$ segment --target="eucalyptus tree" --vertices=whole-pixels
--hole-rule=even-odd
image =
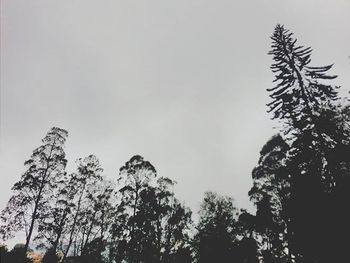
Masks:
[[[144,262],[173,262],[180,254],[189,249],[189,237],[192,223],[190,210],[179,202],[175,196],[173,191],[174,181],[168,178],[161,177],[155,182],[155,186],[149,186],[142,191],[140,195],[139,211],[136,216],[137,229],[143,229],[138,233],[140,259]]]
[[[140,246],[140,243],[137,237],[142,231],[142,229],[137,228],[137,220],[139,209],[139,205],[141,192],[145,190],[149,186],[151,181],[157,176],[156,170],[152,164],[139,155],[135,155],[120,168],[118,182],[121,186],[120,192],[123,198],[123,202],[127,210],[131,211],[128,221],[128,230],[129,234],[127,240],[124,241],[127,242],[129,248],[127,252],[128,253],[127,258],[132,262],[137,262],[139,255],[138,250]]]
[[[265,144],[260,152],[260,156],[258,164],[254,169],[252,173],[253,181],[253,186],[249,192],[250,199],[253,201],[257,209],[255,221],[255,228],[260,234],[262,238],[262,244],[260,249],[264,250],[277,260],[287,257],[286,252],[290,257],[291,250],[288,246],[289,229],[288,202],[290,195],[290,186],[288,170],[286,164],[289,147],[280,134],[274,136]]]
[[[64,245],[64,238],[68,231],[68,227],[71,222],[72,214],[76,206],[75,202],[79,190],[77,182],[77,177],[74,173],[70,174],[65,173],[64,176],[60,177],[55,180],[56,189],[52,189],[50,196],[46,201],[46,209],[40,212],[38,219],[39,222],[37,234],[35,239],[40,242],[40,247],[45,247],[54,251],[58,249],[62,250]]]
[[[120,187],[119,193],[122,202],[115,208],[119,211],[115,215],[115,221],[112,226],[111,230],[115,245],[112,253],[116,262],[121,262],[125,260],[128,262],[137,262],[151,263],[162,262],[167,263],[180,261],[185,262],[192,260],[190,246],[190,235],[192,222],[191,217],[191,211],[179,202],[175,196],[173,189],[176,182],[168,178],[164,177],[157,178],[156,170],[150,162],[144,160],[142,156],[136,155],[131,158],[120,170],[120,176],[118,180]]]
[[[68,134],[68,131],[53,126],[42,140],[42,145],[35,149],[30,157],[25,163],[27,169],[23,174],[20,179],[12,188],[14,193],[1,214],[1,232],[4,238],[11,236],[15,232],[25,229],[26,235],[26,242],[24,248],[24,253],[27,252],[32,236],[35,229],[39,214],[44,210],[51,192],[56,187],[55,183],[55,179],[60,177],[65,174],[65,169],[67,161],[65,157],[64,147]]]
[[[88,157],[77,159],[77,173],[74,174],[75,185],[78,190],[76,194],[75,203],[74,209],[71,214],[70,223],[68,226],[67,235],[67,242],[66,247],[64,253],[64,259],[66,258],[73,242],[77,236],[81,220],[84,218],[84,207],[90,206],[90,203],[87,198],[89,194],[89,189],[100,182],[102,178],[101,174],[103,170],[97,157],[93,155],[89,155]]]
[[[229,262],[233,261],[235,250],[235,244],[237,240],[237,236],[236,227],[238,210],[235,206],[231,197],[221,196],[212,192],[206,192],[199,212],[199,222],[197,226],[197,233],[195,237],[195,244],[197,261],[200,263],[219,262]]]
[[[174,189],[175,181],[165,177],[160,177],[157,181],[155,189],[155,196],[156,200],[155,207],[152,209],[156,211],[157,220],[156,218],[157,248],[160,255],[159,260],[164,263],[177,262],[177,260],[186,261],[192,260],[191,253],[191,236],[193,231],[192,212],[189,208],[182,204],[180,202],[175,196]]]
[[[92,185],[87,189],[86,204],[82,210],[81,217],[79,221],[79,233],[78,233],[80,244],[80,252],[83,256],[90,252],[87,251],[88,245],[94,240],[98,239],[98,242],[102,242],[103,246],[106,245],[109,238],[110,229],[112,225],[115,213],[116,212],[114,207],[117,203],[114,194],[115,186],[113,182],[102,178],[102,180],[95,183],[95,185]],[[100,255],[102,252],[100,250]]]

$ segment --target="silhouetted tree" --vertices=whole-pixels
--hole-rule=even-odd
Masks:
[[[340,260],[345,253],[337,247],[343,247],[334,233],[346,229],[345,224],[339,229],[335,215],[343,215],[338,209],[341,198],[337,198],[339,190],[347,179],[349,172],[340,172],[349,164],[349,157],[343,158],[340,153],[348,152],[349,144],[349,131],[343,117],[343,111],[338,105],[339,98],[335,87],[326,82],[337,77],[327,74],[332,66],[314,67],[310,66],[311,58],[311,48],[305,48],[296,44],[296,40],[291,33],[279,24],[275,29],[272,39],[272,49],[270,53],[273,57],[274,63],[271,68],[275,75],[276,87],[269,89],[272,102],[268,104],[269,110],[274,113],[274,117],[284,122],[285,126],[282,131],[286,137],[290,148],[287,154],[286,166],[289,174],[290,195],[283,210],[288,219],[288,231],[289,249],[297,262],[329,262],[336,259]],[[330,207],[338,207],[335,212]]]
[[[258,257],[259,259],[259,249],[257,239],[258,239],[256,227],[257,227],[257,218],[246,210],[241,208],[236,225],[237,236],[240,238],[236,241],[234,253],[234,262],[257,263],[259,262]]]
[[[121,203],[116,203],[114,209],[112,222],[109,230],[110,234],[110,238],[107,240],[108,244],[107,243],[108,255],[108,262],[110,263],[114,261],[117,263],[121,262],[127,255],[127,241],[129,233],[128,228],[128,223],[129,215],[126,210],[128,208],[125,206],[123,201],[119,202]]]
[[[68,254],[73,241],[77,236],[79,223],[84,215],[82,216],[84,210],[84,206],[87,207],[91,206],[90,202],[86,203],[87,201],[87,197],[89,194],[89,189],[100,182],[102,178],[101,174],[103,170],[100,165],[99,161],[96,156],[90,155],[83,159],[77,159],[78,170],[75,176],[75,181],[78,192],[76,195],[77,197],[75,201],[76,205],[72,214],[71,222],[69,226],[68,234],[68,242],[64,254],[64,260]]]
[[[1,230],[1,234],[5,238],[20,230],[25,230],[26,236],[26,242],[23,250],[25,254],[28,249],[38,216],[40,211],[45,208],[46,199],[49,195],[53,187],[54,189],[53,179],[60,176],[65,173],[65,167],[67,162],[65,158],[64,145],[69,132],[59,128],[53,127],[42,140],[43,145],[34,150],[29,160],[24,163],[27,169],[20,179],[12,188],[14,194],[10,199],[6,207],[1,214],[2,223]]]
[[[62,249],[62,240],[65,234],[67,234],[68,228],[72,214],[76,205],[75,203],[77,194],[79,191],[79,185],[77,176],[74,174],[65,174],[55,179],[55,185],[46,201],[46,209],[40,211],[38,219],[39,223],[38,226],[38,232],[35,239],[40,242],[41,246],[45,246],[56,252],[61,243],[60,249]]]
[[[254,168],[252,175],[253,179],[253,186],[249,192],[250,199],[253,201],[257,208],[256,217],[256,230],[260,233],[262,240],[262,245],[261,249],[265,251],[264,254],[269,254],[269,257],[273,257],[280,261],[286,258],[286,252],[291,260],[290,248],[288,248],[289,220],[287,209],[288,202],[290,194],[290,189],[289,174],[286,165],[289,146],[280,135],[275,135],[266,143],[260,152],[260,156],[258,166]]]
[[[107,241],[107,236],[110,232],[110,228],[113,222],[113,218],[115,214],[114,207],[116,199],[113,196],[115,185],[110,181],[108,181],[102,178],[102,180],[94,185],[92,185],[87,189],[86,204],[83,209],[81,215],[79,222],[79,232],[77,235],[81,245],[80,251],[82,255],[87,254],[88,244],[97,239],[104,244],[99,247],[104,247]]]
[[[128,219],[129,234],[126,241],[128,249],[124,252],[130,262],[139,262],[140,260],[141,243],[140,236],[142,236],[143,226],[137,226],[137,221],[140,216],[138,213],[139,211],[139,205],[141,192],[146,190],[151,180],[156,177],[156,171],[153,165],[149,161],[145,161],[140,155],[135,155],[120,168],[120,176],[118,179],[119,184],[123,187],[119,190],[122,195],[124,204],[131,212],[131,213]],[[123,252],[119,251],[119,255]]]
[[[161,177],[156,180],[156,170],[149,162],[145,161],[142,157],[137,155],[131,158],[120,170],[120,174],[119,183],[121,187],[119,192],[122,198],[121,204],[116,207],[119,212],[115,213],[115,221],[112,226],[111,230],[113,242],[116,246],[111,246],[110,253],[113,254],[116,262],[121,262],[123,261],[139,263],[174,262],[178,259],[188,260],[191,255],[191,251],[189,241],[189,234],[192,222],[191,217],[191,211],[180,203],[174,196],[173,187],[175,182],[168,178]]]
[[[237,210],[233,203],[233,199],[226,196],[220,196],[212,192],[206,192],[199,213],[200,218],[197,227],[198,232],[195,236],[197,260],[200,263],[222,262],[223,263],[233,261],[234,257],[235,242],[237,241],[236,223],[237,221]]]
[[[140,205],[139,212],[137,216],[137,223],[139,228],[143,229],[142,236],[140,239],[141,247],[147,248],[143,250],[146,255],[141,254],[141,258],[147,262],[171,262],[179,255],[180,251],[184,252],[189,246],[189,233],[191,226],[191,211],[182,205],[175,197],[172,188],[175,182],[168,178],[160,177],[156,182],[155,186],[150,186],[141,192]],[[149,257],[149,260],[144,259]]]

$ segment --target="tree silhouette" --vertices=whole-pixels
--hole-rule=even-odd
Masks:
[[[327,82],[337,77],[327,74],[333,65],[318,67],[310,67],[311,57],[311,48],[305,48],[296,44],[297,41],[292,34],[281,25],[276,26],[272,39],[272,50],[268,53],[273,56],[274,62],[271,67],[275,77],[276,86],[269,90],[272,101],[268,104],[270,112],[274,112],[274,118],[282,121],[285,125],[283,130],[281,131],[288,141],[289,147],[285,164],[289,175],[290,195],[282,212],[287,216],[288,248],[298,262],[329,262],[336,258],[340,259],[341,251],[334,244],[338,237],[334,234],[337,229],[334,216],[343,214],[329,208],[336,207],[341,200],[335,198],[348,173],[339,172],[349,164],[349,159],[341,156],[340,152],[347,152],[349,147],[349,130],[344,120],[343,110],[339,105],[339,98],[335,87]]]
[[[290,194],[290,180],[288,170],[286,166],[287,154],[289,150],[289,146],[280,135],[275,135],[266,143],[260,152],[260,157],[258,166],[254,168],[252,175],[254,181],[253,186],[249,192],[250,199],[254,202],[257,208],[256,217],[256,229],[261,235],[263,243],[261,249],[265,251],[265,255],[268,254],[270,258],[275,258],[280,261],[286,257],[287,252],[291,258],[291,249],[288,247],[289,227],[288,227],[290,219],[287,212],[288,208],[288,202]]]
[[[66,233],[67,235],[68,227],[75,206],[76,196],[79,191],[76,176],[73,174],[65,174],[59,177],[55,181],[55,187],[51,189],[50,196],[46,196],[46,202],[45,209],[40,212],[38,218],[38,232],[35,239],[40,242],[41,246],[45,246],[49,249],[57,251],[57,248],[63,249],[61,240]]]
[[[75,183],[78,190],[76,195],[77,197],[75,201],[76,205],[72,214],[71,223],[69,226],[68,235],[68,242],[64,254],[64,261],[67,256],[74,240],[78,233],[78,227],[82,222],[84,218],[84,207],[88,207],[91,205],[89,201],[86,203],[89,193],[89,189],[100,182],[102,178],[101,174],[103,170],[100,165],[99,161],[96,156],[92,155],[88,155],[90,156],[83,158],[77,160],[78,167],[77,172],[74,177]]]
[[[182,259],[185,261],[191,259],[191,254],[189,242],[189,233],[191,225],[191,211],[180,203],[175,197],[172,189],[175,182],[168,178],[161,177],[156,180],[156,170],[150,162],[144,160],[142,156],[136,155],[129,160],[120,170],[120,176],[118,180],[121,187],[119,192],[121,195],[122,201],[118,208],[120,212],[115,214],[116,219],[111,230],[115,244],[113,253],[117,262],[124,260],[128,262],[143,262],[147,263],[166,262],[176,262],[177,258]]]
[[[44,197],[48,195],[54,186],[53,181],[55,177],[59,177],[65,173],[65,167],[67,162],[65,158],[64,145],[69,132],[54,126],[43,139],[41,146],[34,150],[29,160],[24,163],[27,169],[20,179],[12,188],[14,194],[10,199],[6,207],[1,214],[1,218],[3,223],[1,227],[1,232],[5,238],[17,231],[21,230],[25,230],[26,234],[26,242],[24,248],[24,253],[27,252],[39,213],[45,208],[45,201]]]
[[[140,257],[141,246],[140,239],[143,231],[142,226],[139,225],[140,228],[137,228],[137,221],[141,215],[138,214],[139,208],[139,204],[141,196],[142,191],[146,191],[147,187],[148,187],[151,180],[156,177],[156,171],[153,165],[149,161],[145,161],[140,155],[135,155],[127,162],[120,169],[120,176],[118,179],[118,183],[122,185],[120,192],[122,195],[124,200],[124,204],[132,211],[130,216],[128,220],[128,223],[130,234],[127,241],[128,247],[127,253],[127,258],[132,262],[138,262],[141,260]]]
[[[195,238],[196,242],[197,257],[198,263],[221,262],[229,262],[233,261],[234,253],[234,243],[237,239],[235,226],[237,218],[236,217],[237,210],[233,203],[233,199],[225,196],[220,196],[212,192],[206,192],[199,212],[200,218],[197,228],[198,233]]]

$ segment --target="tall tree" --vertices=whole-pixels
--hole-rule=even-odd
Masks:
[[[233,199],[225,196],[220,196],[212,192],[206,192],[203,202],[202,202],[199,214],[200,218],[197,228],[198,232],[195,237],[197,254],[196,256],[199,263],[220,262],[232,262],[234,258],[235,246],[237,239],[236,225],[237,219],[237,210],[233,203]]]
[[[2,234],[11,234],[15,231],[26,229],[26,241],[23,253],[27,252],[38,217],[39,212],[45,207],[45,197],[49,196],[51,189],[56,186],[52,183],[53,179],[60,176],[65,173],[65,169],[67,161],[65,158],[64,146],[68,133],[67,131],[53,126],[42,141],[42,145],[34,150],[29,160],[25,161],[26,170],[19,181],[12,187],[14,194],[9,201],[6,207],[1,214],[1,218],[4,225],[1,229]]]
[[[78,167],[75,176],[76,187],[79,189],[75,199],[76,204],[73,211],[71,221],[68,232],[68,242],[64,254],[64,260],[68,254],[74,239],[77,234],[77,226],[78,226],[82,216],[84,205],[89,207],[90,203],[86,204],[87,197],[89,188],[98,183],[102,180],[101,174],[103,170],[97,157],[93,155],[89,155],[88,157],[78,159],[77,162]]]
[[[283,121],[286,125],[283,131],[291,141],[291,149],[289,153],[297,162],[297,172],[304,174],[312,174],[321,178],[326,188],[331,188],[333,185],[332,175],[327,170],[327,150],[334,147],[341,138],[342,140],[343,130],[338,128],[337,124],[334,120],[339,112],[335,103],[339,98],[335,87],[326,82],[337,77],[329,74],[328,73],[332,66],[313,67],[309,65],[311,61],[311,47],[305,48],[302,46],[297,46],[297,41],[293,36],[293,34],[280,25],[277,25],[272,38],[272,50],[268,53],[273,56],[274,62],[271,67],[275,77],[276,86],[268,90],[272,101],[268,104],[270,112],[274,112],[274,117]]]
[[[155,168],[149,161],[145,161],[143,157],[138,155],[135,155],[120,168],[120,176],[118,179],[118,183],[123,187],[119,190],[123,197],[125,206],[131,210],[131,214],[128,220],[129,230],[130,234],[128,238],[127,243],[129,248],[127,258],[132,262],[138,262],[140,256],[138,252],[140,248],[140,243],[137,237],[143,230],[137,228],[137,224],[138,210],[140,199],[141,192],[147,189],[151,180],[156,177],[157,173]]]
[[[75,202],[77,194],[79,191],[77,177],[75,174],[64,174],[64,176],[60,177],[55,180],[56,187],[52,190],[50,198],[46,202],[46,209],[40,211],[38,219],[39,221],[38,232],[35,239],[40,241],[42,246],[48,247],[50,249],[55,252],[58,248],[63,249],[62,239],[68,230],[69,221],[76,206]],[[62,246],[59,246],[60,242]]]
[[[249,192],[250,199],[253,201],[257,208],[256,217],[256,230],[260,233],[263,242],[261,249],[272,258],[281,262],[287,257],[286,253],[288,253],[290,258],[291,249],[288,246],[288,229],[289,219],[287,213],[287,206],[290,193],[290,186],[288,170],[286,164],[289,147],[280,134],[272,137],[264,146],[260,152],[260,156],[258,166],[254,168],[252,175],[253,179],[253,186]]]
[[[333,211],[325,212],[326,207],[337,207],[337,196],[342,183],[349,177],[348,172],[341,172],[349,163],[349,158],[341,157],[340,152],[348,152],[349,144],[349,130],[342,117],[342,110],[338,105],[339,98],[336,90],[338,86],[330,85],[328,81],[337,77],[328,73],[332,65],[318,67],[310,66],[312,49],[297,45],[297,41],[293,34],[280,25],[277,25],[272,37],[272,50],[268,53],[273,56],[274,62],[271,67],[275,77],[276,86],[268,90],[272,101],[268,104],[270,112],[274,112],[274,118],[284,122],[285,126],[282,132],[286,137],[290,147],[288,151],[286,165],[289,174],[290,194],[287,207],[289,221],[289,246],[298,262],[328,262],[343,253],[333,244],[337,238],[332,234],[338,230],[334,216],[341,213]]]
[[[178,262],[187,262],[192,261],[191,241],[192,223],[192,213],[190,209],[179,202],[173,191],[173,187],[176,182],[168,178],[162,177],[157,180],[157,185],[155,189],[156,194],[155,196],[157,201],[155,208],[157,218],[156,222],[157,244],[158,251],[160,252],[160,261],[165,263]]]
[[[136,216],[137,228],[142,230],[139,237],[141,257],[143,261],[151,263],[156,262],[173,262],[180,252],[182,253],[189,249],[189,233],[191,226],[191,211],[180,203],[175,197],[172,189],[175,182],[168,178],[161,177],[156,181],[155,186],[150,186],[143,190],[140,195],[139,211]]]
[[[122,204],[117,208],[120,212],[115,214],[116,220],[111,229],[113,234],[116,245],[114,251],[116,263],[124,260],[128,262],[140,263],[138,262],[151,263],[162,262],[167,263],[180,262],[189,262],[192,260],[189,242],[189,234],[192,222],[191,217],[191,211],[176,199],[173,191],[174,181],[168,178],[161,177],[156,180],[156,170],[149,162],[145,161],[142,157],[137,155],[131,158],[120,170],[120,175],[119,182],[121,185],[120,193],[122,197]]]
[[[103,178],[100,182],[98,181],[95,185],[91,185],[87,190],[87,197],[86,204],[82,211],[82,216],[79,222],[80,236],[81,246],[80,250],[82,255],[86,255],[89,243],[98,238],[98,242],[102,242],[102,248],[106,244],[115,213],[114,209],[115,201],[117,201],[113,197],[115,185],[110,181],[108,181]],[[100,255],[102,252],[100,250]]]

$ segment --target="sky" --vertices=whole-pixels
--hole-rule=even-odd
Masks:
[[[117,179],[119,168],[135,154],[141,155],[155,166],[159,176],[170,177],[178,182],[175,188],[176,196],[197,213],[204,191],[210,190],[233,197],[238,207],[254,211],[247,194],[252,185],[251,172],[258,161],[260,148],[278,129],[279,124],[271,120],[265,105],[270,101],[266,89],[272,87],[273,76],[269,67],[273,60],[267,54],[271,44],[270,36],[278,22],[295,33],[301,45],[313,47],[312,65],[319,66],[334,63],[332,73],[339,75],[334,84],[341,85],[345,94],[350,87],[350,1],[346,0],[249,0],[245,1],[221,0],[142,0],[112,1],[68,0],[1,0],[0,159],[0,211],[4,208],[11,194],[11,188],[25,170],[24,162],[52,126],[68,129],[69,135],[66,145],[69,172],[75,171],[75,159],[94,153],[100,160],[105,174],[110,179]]]

